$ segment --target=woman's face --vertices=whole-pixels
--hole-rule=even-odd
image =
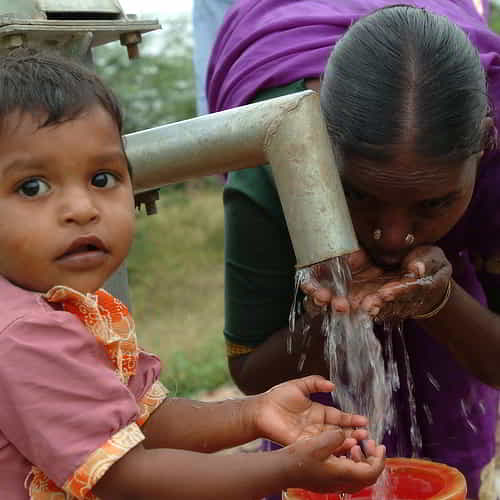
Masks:
[[[385,268],[396,268],[408,251],[418,245],[433,244],[447,234],[463,215],[472,197],[480,154],[476,154],[463,161],[444,164],[423,159],[411,153],[399,154],[397,159],[386,163],[357,158],[344,160],[340,168],[341,177],[356,233],[360,243],[368,252],[376,264]]]

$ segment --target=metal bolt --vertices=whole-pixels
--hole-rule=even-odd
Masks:
[[[5,48],[10,49],[14,49],[23,46],[25,41],[24,36],[21,34],[14,34],[4,37],[2,41]]]
[[[141,210],[141,205],[144,204],[146,211],[146,215],[153,215],[157,213],[156,201],[159,200],[159,190],[153,190],[137,194],[135,197],[135,205],[137,209]]]
[[[142,40],[141,32],[128,32],[130,33],[125,33],[120,36],[121,45],[126,46],[128,54],[129,59],[133,59],[139,57],[139,44]]]

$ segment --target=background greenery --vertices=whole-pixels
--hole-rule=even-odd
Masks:
[[[128,262],[132,303],[140,340],[144,347],[158,354],[164,362],[164,381],[175,395],[192,395],[201,391],[213,389],[229,381],[222,331],[223,325],[223,215],[220,182],[211,179],[195,181],[163,189],[157,215],[148,217],[139,213],[137,238]],[[192,63],[192,38],[190,21],[186,16],[162,21],[163,29],[159,36],[146,35],[141,47],[142,55],[138,60],[129,61],[124,48],[116,43],[99,48],[96,53],[97,70],[119,96],[125,110],[125,131],[130,132],[185,119],[195,116],[195,93]],[[500,8],[493,6],[489,23],[495,31],[500,31]]]
[[[490,26],[495,32],[500,33],[500,3],[496,1],[496,3],[491,5],[491,7],[489,23]]]
[[[192,181],[162,189],[157,214],[153,216],[138,213],[138,232],[128,263],[132,307],[140,341],[144,348],[159,355],[164,363],[163,379],[173,394],[184,396],[216,388],[229,381],[223,335],[223,232],[222,183],[212,178]],[[163,30],[159,36],[144,35],[140,58],[129,61],[125,49],[118,44],[110,44],[97,49],[95,57],[98,72],[119,97],[124,109],[126,133],[189,118],[195,116],[195,93],[192,60],[192,38],[190,21],[186,16],[162,21]]]

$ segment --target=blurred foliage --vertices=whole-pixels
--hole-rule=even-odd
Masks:
[[[97,72],[119,97],[125,116],[124,132],[127,133],[193,117],[196,113],[194,74],[192,63],[192,37],[190,19],[184,15],[163,21],[161,32],[146,34],[140,46],[141,56],[133,60],[128,59],[126,48],[117,43],[105,45],[97,48],[94,53]]]
[[[142,212],[138,217],[138,232],[128,262],[133,314],[138,327],[138,334],[143,348],[159,355],[164,363],[162,378],[171,391],[172,395],[185,396],[204,390],[211,390],[230,380],[226,359],[223,332],[223,257],[224,237],[221,186],[205,184],[171,192],[160,198],[158,214],[154,216],[147,216]]]
[[[500,33],[500,6],[493,4],[491,4],[491,9],[490,13],[489,24],[492,29],[493,30],[498,33]]]
[[[229,381],[223,334],[223,216],[220,180],[212,178],[190,180],[191,181],[162,188],[158,214],[152,217],[139,213],[136,238],[127,262],[132,308],[142,346],[161,357],[164,367],[162,377],[173,395],[183,396],[215,388]],[[124,132],[128,133],[191,118],[196,115],[195,87],[192,60],[192,37],[190,19],[186,17],[175,17],[163,21],[161,31],[144,35],[140,48],[141,57],[129,61],[126,48],[117,43],[109,44],[98,48],[94,53],[97,72],[119,97],[124,113]]]

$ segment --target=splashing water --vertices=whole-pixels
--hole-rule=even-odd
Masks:
[[[392,489],[392,485],[391,483],[388,469],[386,467],[382,472],[374,486],[372,493],[372,500],[390,500],[394,499],[394,495]]]
[[[395,411],[392,401],[392,394],[400,388],[400,381],[397,362],[394,357],[394,334],[398,335],[402,346],[408,393],[410,416],[410,437],[412,449],[412,456],[417,456],[422,447],[422,439],[417,420],[414,386],[409,357],[403,333],[403,321],[395,318],[383,322],[385,338],[383,353],[381,344],[374,334],[372,319],[363,311],[356,311],[349,314],[330,312],[324,314],[321,329],[326,338],[325,347],[325,357],[330,363],[330,378],[336,383],[336,389],[333,395],[336,405],[344,411],[362,414],[369,417],[369,430],[373,439],[380,443],[385,432],[391,433],[395,419]],[[292,342],[300,342],[298,348],[300,353],[298,370],[302,370],[307,354],[307,348],[311,339],[311,325],[305,316],[301,316],[301,304],[296,300],[301,284],[315,280],[325,287],[329,287],[339,296],[348,296],[352,276],[345,257],[337,257],[321,264],[321,277],[317,277],[318,267],[314,266],[298,270],[295,279],[295,293],[289,319],[291,333],[287,341],[288,352],[292,353]],[[380,498],[388,493],[383,480],[379,480],[382,484],[374,494]],[[426,374],[436,390],[440,390],[439,384],[430,373]],[[428,421],[432,422],[432,415],[428,407],[426,413]],[[420,278],[417,282],[424,281],[428,278]]]
[[[417,457],[422,447],[422,439],[420,429],[417,422],[416,405],[414,385],[409,356],[403,334],[403,323],[400,319],[397,324],[397,331],[400,337],[403,346],[408,392],[410,415],[410,434],[412,449],[412,456]]]
[[[325,356],[330,365],[330,376],[337,386],[333,396],[337,406],[347,412],[363,414],[369,416],[369,428],[372,438],[380,442],[385,431],[391,428],[394,418],[393,407],[391,403],[393,390],[399,386],[399,379],[396,365],[392,353],[392,345],[385,348],[388,359],[388,369],[386,373],[381,345],[373,331],[373,322],[366,313],[360,311],[349,314],[329,312],[323,316],[322,333],[326,336],[325,349]],[[302,348],[307,346],[310,340],[310,324],[306,322],[298,323],[296,314],[300,311],[300,306],[297,302],[297,293],[302,283],[317,279],[314,268],[310,267],[297,270],[295,284],[295,295],[290,315],[290,330],[301,345],[301,354],[298,368],[300,372],[305,360],[306,350]],[[351,278],[350,270],[344,257],[337,257],[321,264],[323,274],[321,284],[332,288],[338,296],[344,296],[348,294]],[[292,351],[292,334],[287,342],[288,353]]]

